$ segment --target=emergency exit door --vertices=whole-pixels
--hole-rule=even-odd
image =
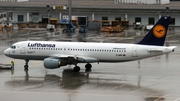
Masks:
[[[137,46],[133,46],[132,49],[132,57],[137,57],[138,56],[137,53],[137,48],[138,50]]]
[[[26,52],[26,43],[22,43],[21,45],[20,52],[21,54],[25,54]]]

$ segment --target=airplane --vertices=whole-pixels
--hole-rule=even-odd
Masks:
[[[170,20],[170,16],[162,16],[158,21],[153,27],[145,36],[140,42],[134,44],[126,43],[105,43],[83,42],[67,42],[45,41],[23,41],[15,43],[9,48],[4,51],[5,55],[11,58],[17,59],[21,59],[25,60],[24,70],[28,70],[28,64],[29,60],[43,60],[44,66],[45,68],[50,69],[54,69],[59,68],[62,66],[70,65],[74,65],[76,66],[72,69],[76,72],[80,72],[80,67],[76,64],[81,63],[86,63],[85,68],[87,69],[85,70],[90,70],[92,67],[91,63],[107,62],[109,63],[124,62],[138,60],[151,57],[169,53],[174,52],[175,47],[177,46],[164,46],[164,44],[167,32]]]

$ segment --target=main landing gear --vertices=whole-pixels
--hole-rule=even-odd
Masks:
[[[28,71],[28,66],[29,68],[28,64],[29,60],[25,60],[24,70],[27,71]]]
[[[92,65],[88,63],[85,65],[86,71],[90,71],[92,67]],[[80,71],[80,67],[78,65],[77,67],[77,63],[73,69],[74,72],[79,72]]]
[[[79,72],[80,71],[80,67],[79,66],[75,66],[73,69],[74,72]]]

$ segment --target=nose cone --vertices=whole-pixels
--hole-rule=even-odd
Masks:
[[[6,57],[9,53],[8,49],[7,49],[5,50],[4,51],[4,55],[6,55]]]

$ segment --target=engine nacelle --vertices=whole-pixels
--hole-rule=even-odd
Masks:
[[[49,58],[45,58],[44,61],[44,67],[48,69],[55,69],[60,67],[60,65],[61,61],[58,59]]]

